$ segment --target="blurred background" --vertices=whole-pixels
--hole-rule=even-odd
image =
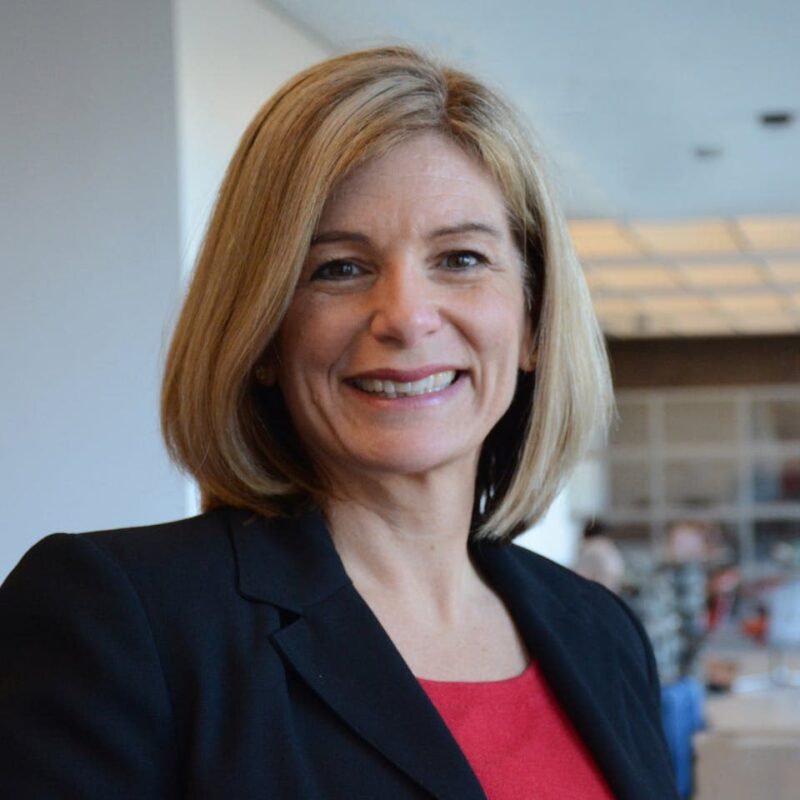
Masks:
[[[384,43],[410,42],[480,75],[519,106],[533,128],[564,208],[609,344],[620,415],[608,443],[598,441],[542,523],[519,542],[606,583],[632,603],[651,634],[663,683],[665,724],[685,798],[795,798],[800,779],[800,257],[800,5],[794,0],[671,0],[528,1],[409,0],[397,6],[376,0],[65,0],[4,0],[0,6],[0,270],[0,496],[5,514],[0,549],[0,581],[30,545],[47,533],[146,524],[195,513],[195,491],[166,460],[157,427],[158,382],[169,335],[222,173],[244,127],[262,102],[296,71],[337,52]]]

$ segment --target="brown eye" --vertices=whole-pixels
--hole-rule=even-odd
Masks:
[[[482,266],[486,263],[486,258],[479,254],[471,251],[461,251],[447,254],[443,260],[443,266],[447,269],[455,271],[464,271],[476,268]]]
[[[311,276],[311,280],[320,280],[337,281],[350,279],[359,277],[363,274],[363,270],[354,262],[346,260],[335,260],[322,265],[316,269]]]

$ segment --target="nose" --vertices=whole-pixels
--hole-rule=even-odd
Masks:
[[[403,347],[412,347],[423,339],[441,328],[442,320],[438,306],[435,288],[422,270],[406,259],[393,264],[385,270],[373,290],[373,307],[370,322],[370,331],[376,338],[385,343]]]

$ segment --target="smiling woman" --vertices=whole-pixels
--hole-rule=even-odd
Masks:
[[[613,404],[607,361],[582,274],[523,127],[497,95],[475,79],[401,47],[342,55],[299,74],[267,102],[246,131],[228,170],[173,340],[163,381],[162,422],[169,450],[200,486],[205,513],[193,519],[141,529],[46,537],[27,554],[0,590],[0,781],[9,796],[39,798],[437,798],[451,800],[675,797],[659,719],[659,687],[651,650],[641,626],[615,595],[510,542],[542,516],[594,432],[605,427]]]

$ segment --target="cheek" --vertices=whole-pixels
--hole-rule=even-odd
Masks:
[[[523,299],[519,293],[514,297],[505,293],[497,296],[484,298],[480,306],[472,309],[469,316],[475,323],[475,334],[480,343],[480,347],[492,363],[502,370],[508,369],[515,373],[518,366],[520,353],[526,339],[527,321]]]
[[[304,302],[296,300],[288,312],[277,337],[278,367],[279,382],[284,383],[290,391],[302,391],[303,385],[307,389],[326,378],[346,354],[353,317],[327,304],[313,301]]]

